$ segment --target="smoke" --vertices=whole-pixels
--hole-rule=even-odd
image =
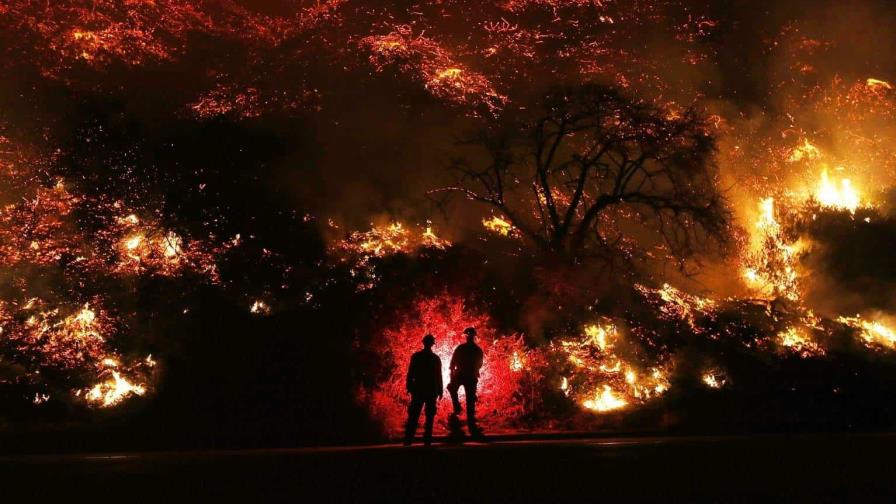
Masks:
[[[804,262],[812,273],[812,282],[808,289],[807,298],[810,305],[815,306],[827,314],[849,314],[886,311],[892,313],[896,308],[893,288],[896,283],[896,270],[889,252],[896,243],[896,220],[877,211],[858,212],[855,216],[843,213],[821,213],[805,232],[812,241],[812,247]]]

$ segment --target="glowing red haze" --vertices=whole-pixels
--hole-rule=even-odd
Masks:
[[[392,435],[400,433],[405,422],[408,397],[405,387],[406,368],[412,354],[422,348],[421,339],[429,332],[436,337],[435,351],[441,359],[444,385],[448,383],[448,368],[454,348],[465,340],[462,329],[472,326],[478,330],[477,342],[484,350],[484,362],[479,383],[477,413],[481,426],[492,432],[513,427],[524,413],[522,391],[524,383],[533,378],[538,369],[529,362],[536,361],[526,348],[520,335],[500,335],[495,331],[488,316],[466,306],[460,297],[445,294],[435,297],[418,299],[394,327],[388,329],[375,341],[376,353],[384,359],[389,370],[384,379],[372,389],[362,391],[361,397],[368,405],[374,417],[381,420],[387,432]],[[436,420],[435,430],[437,434],[447,432],[447,420],[450,410],[450,400],[446,391],[444,400],[440,402]]]

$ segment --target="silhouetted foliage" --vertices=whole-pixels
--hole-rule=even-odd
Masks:
[[[540,251],[559,255],[576,262],[597,258],[609,263],[630,263],[662,255],[684,269],[686,261],[713,241],[725,243],[730,216],[717,182],[717,168],[713,160],[715,142],[706,119],[695,109],[672,111],[630,99],[602,86],[589,85],[559,89],[542,100],[542,115],[537,119],[485,130],[464,142],[485,150],[489,161],[479,165],[464,158],[455,159],[450,167],[457,173],[456,184],[433,193],[459,192],[471,200],[489,205],[519,230],[523,237]]]

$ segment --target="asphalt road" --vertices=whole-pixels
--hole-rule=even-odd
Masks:
[[[813,502],[896,502],[896,434],[837,435],[623,438],[496,441],[485,444],[418,446],[407,448],[396,445],[304,449],[9,457],[0,458],[0,496],[32,499],[89,497],[101,501],[225,501],[270,502],[278,499],[299,502],[428,502],[698,502],[808,501]]]

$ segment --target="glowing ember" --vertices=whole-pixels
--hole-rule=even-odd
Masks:
[[[372,35],[362,39],[362,46],[371,50],[370,61],[378,71],[394,65],[423,84],[435,96],[457,104],[467,104],[494,114],[506,103],[507,98],[496,91],[490,81],[482,74],[470,70],[459,64],[455,55],[441,44],[423,34],[413,35],[410,27],[405,25],[386,35]]]

